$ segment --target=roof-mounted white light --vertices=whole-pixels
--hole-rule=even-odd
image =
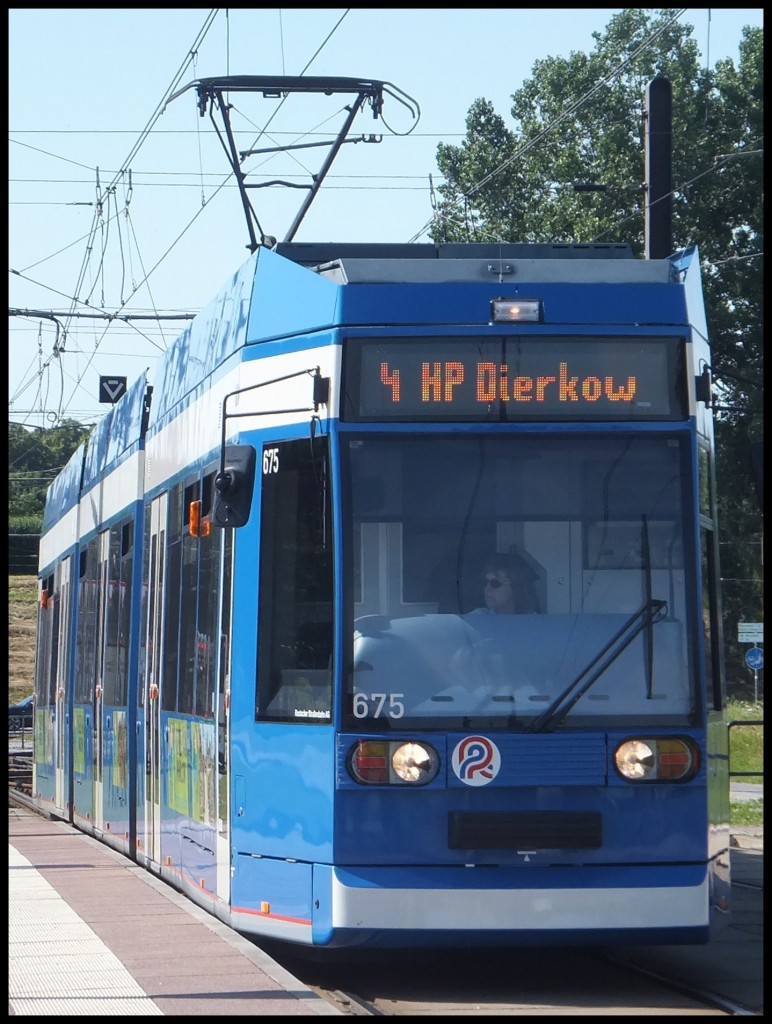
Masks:
[[[492,322],[497,323],[529,322],[536,323],[541,321],[541,300],[505,299],[493,299],[491,304]]]

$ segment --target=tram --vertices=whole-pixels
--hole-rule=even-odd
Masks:
[[[131,857],[241,933],[313,947],[401,948],[706,942],[729,914],[729,791],[709,352],[698,251],[690,247],[666,259],[637,259],[627,245],[283,243],[259,247],[162,357],[155,378],[140,377],[102,419],[49,488],[41,543],[33,791],[37,805]],[[492,601],[515,583],[501,556],[523,568],[532,599],[526,609],[496,611]]]

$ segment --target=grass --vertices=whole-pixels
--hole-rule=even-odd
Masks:
[[[33,691],[38,583],[34,576],[9,576],[9,704],[13,704]],[[763,784],[763,724],[757,726],[735,726],[730,729],[730,771],[759,772],[748,776],[733,776],[733,780]],[[763,825],[763,800],[745,802],[732,802],[730,806],[730,820],[733,825]],[[761,721],[763,717],[763,704],[745,700],[731,699],[728,705],[728,721]]]
[[[35,576],[9,576],[9,704],[14,704],[33,692],[34,676],[38,582]]]
[[[729,739],[729,763],[731,772],[752,772],[759,771],[757,775],[730,776],[733,781],[763,784],[763,724],[757,726],[737,725],[730,728]],[[730,801],[730,821],[731,825],[752,826],[763,826],[763,799],[756,801]],[[728,721],[756,721],[763,722],[763,702],[756,703],[748,701],[730,700],[728,706]]]
[[[744,802],[730,802],[730,824],[733,826],[754,826],[763,827],[763,800],[755,800]]]
[[[759,726],[751,725],[735,725],[730,728],[730,772],[752,772],[758,770],[759,774],[741,777],[744,782],[763,784],[763,703],[758,703],[730,700],[728,707],[728,718],[730,722],[759,722]]]

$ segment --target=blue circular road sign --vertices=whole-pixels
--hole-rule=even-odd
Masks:
[[[759,647],[754,646],[747,651],[745,655],[745,662],[748,667],[754,670],[758,670],[762,668],[764,662],[763,649]]]

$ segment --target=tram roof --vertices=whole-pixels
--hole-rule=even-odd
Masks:
[[[526,280],[530,283],[549,282],[667,283],[674,280],[674,268],[670,260],[646,260],[635,257],[629,245],[612,243],[566,244],[536,243],[461,243],[439,244],[387,243],[278,243],[275,251],[283,257],[310,269],[338,284],[419,283],[507,280]]]

